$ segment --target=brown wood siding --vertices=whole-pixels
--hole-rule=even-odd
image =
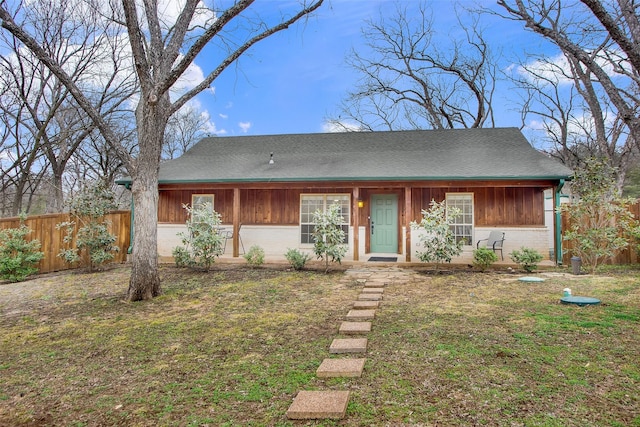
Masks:
[[[502,187],[484,188],[462,187],[451,187],[449,188],[419,188],[412,191],[413,220],[419,220],[421,216],[421,210],[428,208],[431,200],[441,201],[445,199],[446,193],[474,193],[475,226],[543,226],[545,221],[544,214],[544,194],[542,188],[519,187]]]
[[[276,225],[299,225],[300,194],[322,193],[351,194],[351,188],[308,188],[274,189],[263,188],[259,189],[244,189],[240,191],[240,224],[247,225],[271,224]],[[182,205],[191,203],[191,195],[196,194],[214,194],[214,209],[221,215],[223,223],[231,223],[233,219],[233,189],[208,189],[181,190],[173,189],[160,191],[158,217],[159,223],[184,223],[186,219],[186,212]]]
[[[421,216],[421,209],[427,209],[432,198],[438,201],[444,200],[446,193],[474,193],[475,226],[544,226],[544,198],[543,189],[552,186],[543,183],[521,187],[515,185],[507,186],[502,183],[482,187],[475,183],[463,186],[443,185],[447,183],[438,183],[431,187],[423,187],[417,183],[411,183],[412,210],[409,220],[419,220]],[[240,223],[247,225],[267,224],[280,225],[298,225],[300,195],[310,193],[328,193],[353,194],[352,187],[347,185],[334,187],[316,186],[309,184],[280,184],[280,189],[273,184],[266,184],[257,188],[240,188]],[[220,184],[219,188],[203,185],[197,188],[182,188],[176,185],[161,187],[159,202],[159,223],[184,223],[187,215],[181,205],[191,202],[191,194],[214,194],[214,209],[221,214],[223,223],[231,223],[233,219],[233,186]],[[358,221],[361,226],[368,226],[369,201],[372,194],[397,194],[399,206],[399,223],[405,225],[404,208],[404,188],[397,183],[359,183],[353,186],[359,188],[359,196],[365,203],[365,207],[358,210]]]

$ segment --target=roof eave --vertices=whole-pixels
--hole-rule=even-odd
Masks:
[[[512,176],[426,176],[404,177],[338,177],[324,178],[320,177],[272,178],[263,178],[215,179],[167,179],[159,180],[159,184],[191,184],[214,183],[276,183],[280,182],[284,183],[293,182],[338,182],[353,181],[360,182],[383,181],[401,181],[405,182],[416,181],[483,181],[544,180],[569,180],[571,176],[565,175],[539,176],[527,176],[516,175]],[[124,180],[116,183],[120,184],[127,184]]]

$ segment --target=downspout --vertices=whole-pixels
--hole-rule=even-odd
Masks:
[[[127,250],[127,254],[132,254],[133,245],[134,229],[134,219],[135,215],[134,208],[133,195],[131,198],[131,207],[130,212],[131,210],[130,219],[130,242],[129,246]],[[126,183],[125,186],[126,189],[131,190],[131,183]]]
[[[560,179],[560,180],[555,192],[555,205],[554,209],[555,213],[555,230],[556,252],[556,261],[557,265],[561,266],[563,262],[562,239],[562,216],[560,211],[560,207],[561,203],[560,193],[565,183],[565,179]]]

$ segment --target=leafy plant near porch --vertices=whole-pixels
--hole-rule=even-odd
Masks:
[[[92,185],[87,186],[70,200],[70,215],[72,220],[56,224],[57,229],[65,229],[65,236],[63,240],[66,247],[57,255],[70,264],[79,263],[87,267],[91,271],[114,258],[114,253],[120,249],[114,245],[117,238],[108,231],[111,222],[105,218],[110,211],[117,208],[113,191],[99,182]]]
[[[560,210],[567,213],[571,227],[565,232],[564,239],[571,241],[573,245],[570,250],[573,255],[581,258],[583,263],[594,273],[597,267],[607,259],[614,256],[616,252],[627,247],[631,236],[640,236],[638,221],[634,219],[628,207],[636,202],[631,199],[622,197],[616,186],[615,177],[615,169],[604,160],[592,158],[588,160],[583,168],[575,171],[572,183],[572,192],[578,196],[576,201],[561,206]]]
[[[415,230],[419,230],[423,231],[419,237],[421,245],[424,250],[416,252],[417,257],[423,262],[435,262],[437,272],[441,262],[451,262],[452,258],[461,254],[464,243],[463,239],[457,242],[454,234],[450,228],[455,218],[461,214],[460,208],[452,207],[446,208],[446,201],[438,202],[431,200],[429,210],[422,209],[422,220],[418,223],[412,220],[411,228]]]
[[[243,256],[247,262],[248,265],[253,268],[261,266],[264,262],[265,258],[265,254],[264,249],[257,245],[253,245],[245,255]]]
[[[215,261],[215,257],[221,255],[223,251],[223,238],[218,231],[221,220],[220,214],[215,211],[210,203],[204,203],[193,208],[187,204],[183,204],[183,208],[187,211],[188,217],[186,222],[187,232],[181,232],[177,234],[181,239],[183,246],[175,247],[172,252],[176,265],[180,267],[203,268],[208,271]]]
[[[531,248],[521,247],[520,250],[515,250],[511,252],[510,256],[511,260],[518,264],[519,266],[527,272],[533,272],[537,268],[537,264],[542,261],[543,257],[539,252]]]
[[[343,220],[341,213],[341,208],[339,204],[332,204],[326,211],[318,210],[314,213],[313,217],[314,229],[312,233],[314,240],[314,252],[318,259],[325,259],[325,273],[329,271],[329,262],[336,262],[340,263],[347,251],[347,247],[343,244],[345,236],[345,234],[341,227]]]
[[[19,227],[0,230],[0,278],[13,282],[17,282],[25,280],[27,276],[35,273],[39,270],[35,266],[44,256],[43,252],[39,251],[41,245],[38,239],[27,241],[25,237],[33,231],[24,224],[27,215],[21,214]]]
[[[289,248],[285,254],[285,257],[290,264],[294,270],[302,270],[311,256],[307,253],[303,253],[297,249],[293,248]]]
[[[497,262],[498,258],[496,254],[493,250],[484,247],[474,250],[473,255],[473,266],[483,272],[487,270],[493,263]]]

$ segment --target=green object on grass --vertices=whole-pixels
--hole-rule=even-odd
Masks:
[[[596,298],[579,296],[568,296],[560,299],[562,304],[574,304],[580,306],[591,305],[595,305],[600,304],[600,300]]]
[[[544,278],[536,277],[526,276],[518,279],[519,281],[528,282],[544,282],[545,280]]]

